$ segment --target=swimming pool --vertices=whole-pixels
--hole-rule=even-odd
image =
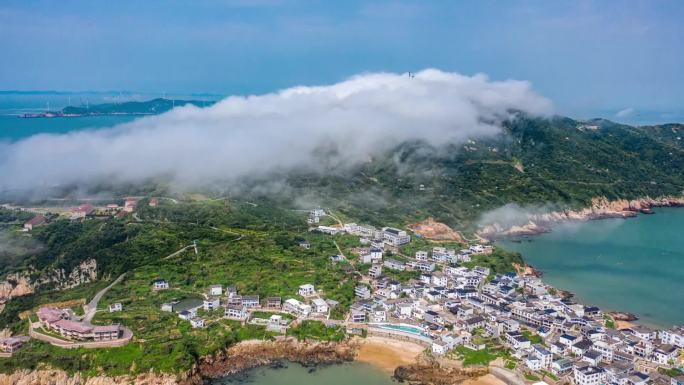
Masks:
[[[383,324],[378,326],[381,328],[400,331],[413,334],[419,335],[424,337],[428,337],[428,334],[422,329],[418,327],[404,324]]]

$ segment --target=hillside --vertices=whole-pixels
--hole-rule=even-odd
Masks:
[[[349,172],[331,172],[323,176],[311,173],[293,173],[287,180],[294,190],[293,196],[308,197],[324,206],[335,207],[351,217],[375,223],[390,221],[401,224],[431,216],[454,227],[472,230],[481,213],[511,203],[526,205],[556,205],[566,207],[576,207],[588,205],[592,197],[604,196],[610,199],[671,195],[681,195],[684,188],[684,149],[677,135],[684,126],[678,124],[652,127],[632,127],[601,120],[584,123],[567,118],[541,119],[522,119],[506,123],[504,130],[497,138],[435,148],[423,143],[407,143]]]
[[[350,235],[330,236],[308,232],[307,209],[321,206],[334,215],[322,218],[325,225],[341,221],[405,227],[410,223],[432,217],[470,235],[482,213],[509,203],[577,207],[587,205],[592,197],[625,198],[682,194],[684,183],[684,151],[677,136],[682,126],[629,127],[602,120],[579,122],[568,118],[540,119],[521,118],[507,123],[502,133],[494,138],[436,148],[420,142],[407,143],[352,169],[329,168],[326,172],[301,171],[246,180],[228,195],[214,192],[180,195],[175,199],[163,199],[153,208],[146,197],[139,201],[135,215],[75,220],[52,218],[50,225],[34,228],[30,234],[17,231],[28,214],[0,208],[0,225],[13,249],[6,248],[0,255],[6,286],[18,283],[6,273],[20,272],[26,282],[44,281],[32,291],[6,301],[0,315],[0,329],[9,328],[14,334],[26,334],[28,326],[19,316],[35,310],[41,305],[63,301],[86,301],[116,277],[126,272],[125,279],[105,296],[100,308],[119,301],[127,311],[118,313],[98,312],[95,321],[102,324],[119,323],[135,331],[136,340],[122,349],[64,350],[33,340],[16,355],[0,363],[0,373],[22,368],[35,369],[45,362],[69,372],[80,371],[90,376],[102,370],[109,375],[146,372],[153,368],[165,372],[185,371],[202,358],[240,340],[273,337],[262,328],[223,319],[214,311],[200,314],[211,322],[206,329],[195,329],[159,308],[165,302],[201,296],[214,283],[235,285],[242,294],[291,297],[302,283],[311,283],[339,305],[330,317],[341,318],[353,301],[356,278],[345,261],[332,263],[330,256],[341,252],[353,259],[360,240]],[[509,272],[522,262],[521,256],[496,248],[492,254],[479,256],[464,264],[490,267],[492,273]],[[74,288],[65,288],[54,272],[78,273],[84,261],[93,261],[95,279],[81,280]],[[387,254],[399,259],[437,245],[459,247],[453,243],[434,243],[415,236],[411,243]],[[293,335],[323,340],[341,338],[333,329],[303,326],[292,330]],[[120,194],[170,195],[162,181],[130,190],[119,186]],[[162,293],[151,290],[152,281],[159,278],[170,280],[173,289]],[[418,277],[416,271],[387,272],[388,277],[403,281]],[[186,247],[197,241],[197,254]],[[306,239],[311,248],[300,247],[299,242]],[[370,265],[358,265],[358,272],[366,271]]]
[[[62,114],[69,115],[99,115],[122,114],[159,114],[170,110],[175,107],[190,105],[205,107],[215,103],[212,101],[190,100],[176,100],[161,98],[157,98],[147,101],[131,101],[119,103],[109,103],[86,106],[68,106],[61,110]]]

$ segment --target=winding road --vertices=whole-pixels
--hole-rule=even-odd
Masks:
[[[97,305],[100,300],[104,295],[109,290],[116,284],[120,282],[124,277],[126,273],[123,273],[114,281],[109,285],[97,293],[93,298],[88,304],[84,305],[85,315],[81,321],[89,325],[97,310]]]

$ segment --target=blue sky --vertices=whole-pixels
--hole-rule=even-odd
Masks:
[[[497,81],[511,78],[529,80],[539,92],[553,100],[558,112],[578,117],[600,115],[611,117],[623,109],[623,118],[642,113],[681,114],[684,109],[684,1],[409,1],[389,2],[254,0],[176,0],[114,1],[80,0],[42,1],[4,0],[0,5],[0,89],[41,90],[131,90],[147,92],[242,94],[262,93],[294,85],[332,83],[361,72],[380,71],[406,72],[431,67],[468,74],[485,73]]]

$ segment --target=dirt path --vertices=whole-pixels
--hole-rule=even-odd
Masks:
[[[109,290],[123,279],[126,273],[123,273],[114,281],[109,285],[97,293],[93,298],[88,304],[84,306],[85,314],[83,318],[83,322],[89,325],[96,312],[98,303],[104,295]]]

